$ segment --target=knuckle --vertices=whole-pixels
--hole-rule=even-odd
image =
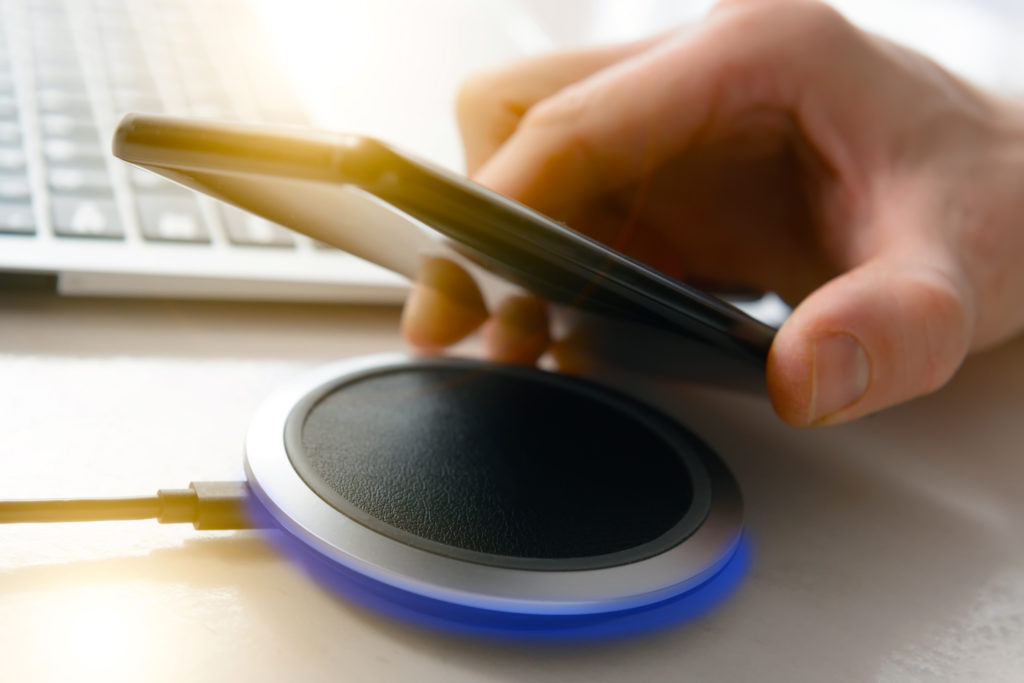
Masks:
[[[763,92],[773,97],[799,86],[800,79],[820,71],[819,65],[828,65],[832,72],[848,60],[856,47],[856,29],[834,8],[818,0],[726,0],[718,6],[707,28],[706,39],[720,51],[717,81],[734,84],[732,91],[746,93],[744,97]]]
[[[817,0],[801,0],[794,9],[794,22],[803,29],[811,32],[827,44],[847,34],[853,27],[843,14],[833,6]]]
[[[560,156],[591,160],[595,157],[588,131],[588,120],[593,111],[601,109],[594,89],[573,85],[531,107],[522,118],[519,128],[527,135],[547,141],[550,155],[553,159]]]
[[[764,5],[775,4],[770,0],[718,0],[711,10],[713,14],[734,9],[745,9],[756,8]]]
[[[756,28],[754,35],[767,32],[776,34],[778,39],[793,40],[804,46],[810,41],[827,45],[849,31],[853,27],[838,9],[820,0],[723,0],[714,8],[716,13],[727,9],[735,24],[745,26],[743,30],[749,33],[749,29]]]
[[[589,89],[578,86],[572,85],[545,99],[532,106],[523,116],[522,123],[524,127],[539,129],[570,129],[577,125],[583,118],[588,110],[594,103]]]

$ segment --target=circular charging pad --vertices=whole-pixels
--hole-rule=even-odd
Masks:
[[[653,610],[695,591],[722,573],[741,545],[742,507],[732,475],[700,440],[674,421],[635,400],[591,382],[534,369],[464,360],[380,356],[340,362],[293,383],[269,398],[255,416],[246,445],[246,469],[255,498],[276,523],[320,560],[360,586],[359,593],[421,615],[480,627],[485,622],[534,631]]]

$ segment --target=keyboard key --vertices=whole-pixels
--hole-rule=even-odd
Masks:
[[[190,115],[202,118],[223,119],[229,119],[234,117],[234,113],[233,108],[228,107],[220,103],[199,102],[190,104]]]
[[[221,215],[229,241],[233,244],[251,246],[290,247],[294,246],[295,242],[290,231],[283,227],[230,205],[220,205]]]
[[[87,95],[83,93],[76,93],[67,88],[50,88],[40,89],[36,96],[40,111],[47,113],[61,113],[75,115],[91,115],[91,104]]]
[[[83,81],[83,77],[80,71],[73,63],[61,64],[47,62],[47,66],[38,66],[35,71],[36,84],[41,87],[66,88],[81,88]]]
[[[145,239],[154,241],[208,243],[211,238],[204,224],[195,198],[191,196],[144,195],[139,197],[137,202],[141,223],[142,233]]]
[[[64,163],[88,166],[101,166],[106,154],[99,144],[94,142],[60,138],[54,138],[43,141],[44,154],[48,161],[56,163]]]
[[[104,62],[107,64],[116,64],[131,63],[146,64],[146,55],[141,46],[137,41],[116,40],[104,42],[103,49]]]
[[[47,175],[50,188],[56,192],[69,193],[94,193],[98,192],[109,193],[111,186],[109,176],[105,168],[65,167],[54,167],[50,168]]]
[[[20,142],[21,138],[21,130],[19,125],[13,121],[4,121],[0,120],[0,144],[11,144]]]
[[[75,117],[63,114],[49,114],[41,117],[41,124],[43,132],[46,137],[72,138],[78,140],[84,140],[97,141],[99,133],[96,127],[89,118]]]
[[[124,63],[123,62],[110,65],[109,71],[111,83],[116,87],[132,88],[135,87],[149,87],[152,83],[152,79],[147,69],[138,64]]]
[[[122,35],[130,35],[130,32],[133,28],[130,16],[123,12],[101,13],[98,18],[98,23],[101,29],[105,33],[114,33]]]
[[[124,235],[113,199],[55,196],[51,198],[55,233],[60,236],[117,239],[122,239]]]
[[[113,94],[115,108],[120,111],[157,112],[162,112],[164,108],[159,96],[152,92],[144,92],[133,90],[125,90],[115,90]]]
[[[26,158],[24,152],[21,147],[5,146],[0,146],[0,171],[18,171],[25,168]]]
[[[0,199],[7,200],[28,200],[30,197],[30,187],[27,178],[20,174],[6,174],[0,173]]]
[[[37,70],[58,69],[68,69],[80,73],[79,59],[73,43],[73,38],[63,41],[43,42],[37,41],[30,44],[32,57]]]
[[[28,202],[10,202],[0,201],[0,233],[30,235],[35,234],[35,221],[31,206]]]
[[[184,90],[186,97],[189,101],[195,102],[214,101],[223,95],[224,90],[222,85],[218,81],[206,80],[199,80],[198,78],[186,75],[185,77]]]
[[[35,20],[30,27],[29,33],[34,44],[48,51],[55,51],[73,49],[73,36],[70,24],[67,18],[52,14],[48,14]]]
[[[29,12],[34,21],[63,21],[65,12],[62,4],[57,0],[36,0],[28,5]]]

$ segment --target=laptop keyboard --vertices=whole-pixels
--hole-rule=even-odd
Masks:
[[[268,251],[293,254],[294,267],[308,280],[310,271],[301,258],[318,260],[324,273],[346,268],[355,275],[330,275],[329,281],[359,287],[361,277],[373,288],[396,288],[398,283],[370,265],[245,212],[198,195],[150,173],[115,160],[109,152],[112,132],[123,113],[132,111],[308,125],[310,120],[284,74],[276,67],[252,5],[241,0],[0,0],[0,269],[38,272],[69,270],[92,275],[103,270],[103,264],[91,265],[75,254],[72,265],[64,268],[52,256],[34,264],[27,245],[38,242],[40,250],[68,245],[105,243],[90,252],[132,274],[116,250],[145,251],[151,255],[127,260],[149,265],[160,275],[162,261],[186,258],[197,250],[212,249],[222,256],[235,249],[225,269],[221,259],[207,258],[187,273],[188,277],[258,279]],[[273,279],[287,279],[287,265],[273,264]],[[167,267],[164,272],[180,278],[181,268]],[[191,252],[167,251],[168,246],[190,247]],[[5,250],[12,251],[13,263],[3,263]],[[360,299],[349,291],[341,299]]]

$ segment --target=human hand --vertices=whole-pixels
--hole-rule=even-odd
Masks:
[[[734,0],[721,3],[701,25],[637,44],[538,58],[470,82],[460,96],[459,113],[469,171],[474,179],[680,279],[713,290],[776,291],[796,308],[778,333],[767,361],[767,383],[776,411],[794,425],[840,423],[936,389],[949,380],[968,352],[998,343],[1024,327],[1024,112],[1015,104],[973,88],[917,54],[855,28],[828,6],[807,0]],[[456,342],[482,324],[488,315],[470,277],[452,263],[427,262],[405,308],[402,331],[414,345],[434,349]],[[542,302],[514,298],[492,313],[483,330],[490,357],[532,363],[550,343]]]

